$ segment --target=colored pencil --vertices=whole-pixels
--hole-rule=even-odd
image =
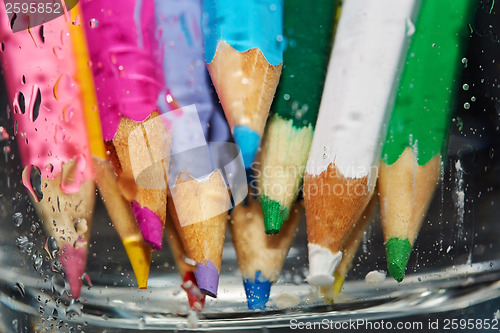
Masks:
[[[377,202],[375,193],[368,205],[365,209],[357,223],[355,228],[350,235],[342,249],[342,259],[334,273],[334,281],[333,285],[327,286],[321,286],[320,289],[321,295],[324,301],[328,303],[333,303],[335,298],[341,291],[347,275],[351,268],[360,244],[365,234],[365,232],[373,218],[376,208]]]
[[[266,233],[273,234],[278,233],[283,223],[287,218],[302,182],[304,171],[308,157],[321,98],[331,46],[337,1],[321,0],[308,5],[299,0],[287,0],[284,4],[284,34],[288,45],[284,53],[284,59],[281,77],[271,109],[271,116],[268,122],[262,146],[261,170],[259,182],[260,186],[260,200],[262,205]]]
[[[172,253],[178,271],[182,279],[182,288],[186,291],[191,309],[200,312],[203,310],[205,302],[205,295],[200,291],[194,273],[197,267],[188,263],[188,257],[185,251],[180,237],[176,229],[175,224],[170,214],[167,214],[167,218],[165,226],[165,235]],[[169,195],[168,205],[174,205]]]
[[[235,141],[240,147],[246,169],[250,168],[257,153],[271,105],[280,76],[283,58],[282,14],[283,8],[282,0],[255,0],[243,1],[221,0],[204,0],[204,19],[203,25],[205,41],[205,60],[212,80],[223,108]]]
[[[123,194],[131,204],[137,222],[145,240],[151,248],[158,250],[162,248],[162,236],[166,215],[167,193],[166,175],[168,171],[169,139],[169,133],[159,118],[154,119],[159,115],[156,104],[163,86],[163,82],[159,50],[154,34],[155,30],[154,5],[153,0],[97,1],[85,0],[81,2],[85,24],[92,69],[95,84],[104,139],[118,177],[118,184]]]
[[[179,173],[175,185],[171,189],[176,205],[169,205],[168,210],[173,219],[188,258],[196,261],[197,267],[194,273],[199,287],[202,292],[212,297],[217,297],[217,292],[227,220],[227,213],[229,201],[229,196],[226,184],[219,169],[202,179],[196,179],[186,172]],[[182,221],[186,218],[197,223],[187,223]]]
[[[240,205],[236,206],[231,216],[231,220],[230,224],[239,267],[242,273],[245,290],[249,309],[253,310],[260,309],[264,309],[269,298],[272,284],[276,282],[297,230],[300,219],[303,212],[303,206],[299,204],[294,205],[288,220],[279,235],[266,235],[264,228],[262,210],[258,201],[250,198],[247,205]]]
[[[177,107],[184,107],[195,104],[206,139],[215,142],[226,142],[229,137],[229,129],[220,105],[215,99],[212,92],[212,86],[204,60],[204,53],[203,38],[201,26],[202,5],[201,0],[155,0],[155,13],[159,43],[163,61],[163,73],[165,84],[167,88],[166,98],[160,100],[158,104],[163,114]]]
[[[34,205],[47,233],[51,237],[48,241],[54,251],[56,251],[64,273],[69,283],[71,295],[75,299],[80,297],[83,273],[86,265],[91,222],[95,199],[94,174],[80,88],[76,80],[77,65],[74,60],[72,46],[69,37],[69,22],[66,16],[56,18],[40,26],[13,33],[4,6],[0,6],[0,38],[5,48],[1,54],[3,71],[7,86],[11,107],[12,116],[16,129],[15,133],[19,147],[22,162],[25,167],[23,174],[23,182],[32,195]],[[26,23],[23,19],[28,17],[18,16],[13,25]]]
[[[341,249],[372,196],[377,177],[380,154],[380,144],[383,139],[383,127],[386,111],[391,109],[394,82],[399,73],[401,59],[406,52],[407,30],[408,21],[412,16],[416,1],[412,0],[357,1],[345,0],[343,4],[337,29],[310,154],[304,178],[304,193],[307,223],[309,259],[309,271],[308,282],[314,285],[331,285],[334,281],[333,274],[342,257]]]
[[[82,26],[80,5],[76,4],[70,12],[72,23],[70,27],[70,32],[75,54],[77,69],[77,79],[81,88],[85,114],[90,143],[90,149],[93,156],[93,164],[96,174],[95,180],[102,198],[113,224],[119,235],[135,274],[139,288],[143,289],[147,288],[151,256],[151,250],[145,243],[130,206],[121,194],[116,182],[116,176],[105,150],[98,110],[98,106],[92,74],[88,65],[90,61],[86,44],[85,30]]]
[[[476,2],[469,0],[446,0],[442,1],[423,1],[416,24],[416,30],[409,49],[392,117],[389,123],[387,136],[383,150],[379,181],[381,214],[389,273],[399,282],[403,280],[405,271],[411,250],[423,221],[440,176],[440,172],[446,145],[446,136],[453,104],[454,93],[460,85],[457,79],[470,31],[467,24]]]

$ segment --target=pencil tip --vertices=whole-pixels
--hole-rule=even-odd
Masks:
[[[338,296],[338,295],[341,291],[343,287],[345,279],[342,275],[336,272],[334,274],[334,278],[335,280],[333,284],[333,296],[334,298]]]
[[[144,241],[135,239],[124,239],[123,244],[127,254],[135,275],[138,285],[140,289],[146,289],[149,274],[151,258],[151,249],[146,245]]]
[[[144,239],[147,244],[154,250],[162,250],[163,224],[159,217],[151,210],[146,207],[141,207],[139,203],[133,200],[132,204],[133,212]]]
[[[284,221],[288,218],[289,213],[289,209],[288,209],[276,201],[270,199],[266,196],[261,196],[260,200],[262,208],[264,220],[265,232],[268,234],[275,234],[279,233]]]
[[[333,275],[334,280],[333,284],[329,285],[320,286],[320,289],[321,297],[325,302],[329,304],[334,304],[335,302],[334,301],[340,292],[343,286],[345,280],[343,276],[337,272],[336,271]]]
[[[260,271],[256,271],[254,280],[248,279],[243,280],[244,287],[247,299],[248,307],[251,310],[264,310],[269,299],[270,292],[272,283],[263,276]]]
[[[387,241],[386,246],[386,251],[388,267],[388,270],[390,274],[396,281],[401,282],[404,277],[406,267],[408,262],[412,247],[408,239],[392,238]]]
[[[250,168],[254,160],[258,150],[260,142],[260,136],[257,132],[246,126],[236,126],[233,131],[234,140],[238,145],[240,147],[244,163],[245,168],[248,169]]]
[[[202,263],[199,263],[195,272],[194,273],[196,280],[201,291],[205,294],[211,297],[215,298],[217,297],[217,293],[219,278],[219,273],[217,268],[212,261],[208,260],[206,264]]]
[[[85,247],[76,248],[69,244],[66,244],[63,248],[60,257],[61,263],[69,284],[71,294],[74,299],[78,299],[80,297],[82,284],[82,276],[84,272],[86,266],[87,252]]]
[[[184,277],[182,287],[186,292],[188,297],[188,301],[191,309],[198,312],[202,312],[205,304],[205,296],[200,290],[196,281],[195,275],[191,272],[187,272]]]

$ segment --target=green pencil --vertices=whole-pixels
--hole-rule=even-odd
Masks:
[[[311,144],[321,98],[331,46],[336,4],[336,0],[319,0],[310,5],[298,0],[287,0],[284,4],[284,32],[287,43],[285,51],[281,78],[271,110],[271,116],[267,126],[262,149],[262,164],[259,178],[260,198],[264,215],[265,232],[269,234],[277,234],[283,223],[288,217],[293,202],[302,183],[303,176]]]
[[[472,0],[440,0],[438,1],[422,1],[414,33],[407,56],[392,116],[388,126],[388,132],[383,150],[378,182],[380,195],[380,206],[389,273],[399,282],[403,280],[406,267],[411,251],[439,179],[442,158],[446,144],[447,130],[450,120],[454,94],[460,84],[457,80],[467,40],[470,35],[467,22],[473,18],[470,14],[476,1]]]

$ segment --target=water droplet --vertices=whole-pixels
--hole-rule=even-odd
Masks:
[[[39,168],[35,166],[26,166],[23,171],[22,178],[23,184],[28,190],[32,195],[37,202],[43,199],[43,195],[41,183],[41,172]]]
[[[74,227],[77,233],[81,235],[83,235],[88,229],[87,220],[84,218],[80,218],[74,225]]]
[[[61,30],[60,38],[61,44],[62,46],[67,45],[71,42],[71,38],[69,32],[65,30]]]
[[[40,271],[41,268],[43,264],[43,258],[39,251],[37,250],[33,253],[32,257],[32,261],[33,267],[37,272]]]
[[[494,147],[490,148],[489,155],[490,159],[493,159],[494,155],[495,151],[494,153],[494,148],[492,148]]]
[[[53,275],[51,279],[51,285],[52,291],[56,293],[58,295],[62,295],[64,292],[65,287],[65,283],[64,278],[60,275]]]
[[[59,246],[58,246],[55,238],[51,236],[47,238],[44,248],[46,248],[45,249],[49,255],[50,259],[54,259],[53,260],[57,258],[57,254],[59,250]]]
[[[464,68],[467,68],[468,63],[468,59],[464,57],[461,61],[464,66]]]
[[[283,36],[281,35],[277,35],[276,38],[277,43],[278,42],[282,42],[283,40]]]
[[[23,253],[30,253],[33,246],[33,245],[28,239],[26,236],[19,236],[16,240],[16,245],[19,250]]]
[[[38,118],[41,104],[41,90],[37,86],[33,86],[33,91],[35,91],[35,97],[32,96],[32,100],[34,100],[34,102],[32,110],[32,116],[31,118],[33,122]]]
[[[472,102],[475,102],[476,101],[476,97],[474,96],[472,96],[471,99]]]
[[[465,83],[465,85],[464,83],[462,87],[463,89],[465,91],[469,90],[469,85]]]
[[[94,18],[89,21],[89,26],[93,29],[97,27],[98,27],[99,23],[97,19]]]
[[[22,92],[18,92],[18,95],[16,99],[17,101],[17,105],[14,105],[14,108],[18,107],[20,112],[23,114],[25,114],[26,107],[25,102],[25,97],[23,93]]]
[[[63,272],[62,265],[59,261],[55,261],[52,266],[51,268],[53,272],[58,273],[59,273],[59,274]]]
[[[5,49],[5,45],[2,41],[1,43],[1,51],[3,52]]]
[[[144,317],[140,317],[139,320],[138,328],[141,330],[144,330],[145,328],[145,321]]]
[[[60,101],[67,101],[72,99],[72,97],[76,95],[76,90],[77,86],[73,79],[67,74],[61,74],[58,78],[53,88],[53,93],[55,98]]]
[[[18,319],[13,319],[12,322],[12,326],[14,330],[15,331],[17,332],[19,330],[18,325]]]
[[[22,75],[22,84],[26,84],[26,79],[25,75]]]
[[[10,21],[10,26],[12,30],[14,25],[16,18],[17,20],[17,15],[18,14],[14,13]]]
[[[271,4],[269,8],[271,11],[276,11],[277,7],[276,4]]]
[[[78,15],[74,18],[76,19],[72,21],[72,25],[79,26],[81,26],[81,20],[79,15]]]
[[[23,221],[23,216],[21,212],[17,212],[13,214],[13,222],[16,227],[18,227],[22,225]]]
[[[9,139],[9,135],[6,129],[2,126],[0,126],[0,141],[7,140]]]
[[[44,25],[41,25],[39,29],[39,36],[42,43],[45,43],[44,32]]]
[[[468,110],[469,108],[470,110],[470,103],[466,102],[465,104],[464,102],[464,109]]]
[[[283,98],[286,102],[287,101],[290,99],[290,95],[288,94],[284,94]]]
[[[67,307],[66,312],[66,317],[69,319],[71,319],[75,317],[76,316],[81,317],[82,315],[82,311],[83,305],[78,301],[74,301],[76,300],[72,299],[71,304]]]
[[[463,120],[459,117],[458,117],[454,120],[456,123],[459,131],[462,131],[463,127],[464,123],[463,125]]]
[[[54,47],[53,48],[53,52],[57,59],[64,59],[64,53],[62,47],[56,46]]]
[[[23,283],[19,282],[17,282],[16,285],[16,287],[19,292],[22,298],[23,297],[25,296],[25,287]]]

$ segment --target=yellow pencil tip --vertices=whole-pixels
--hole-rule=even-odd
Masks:
[[[341,291],[345,281],[344,277],[337,273],[334,273],[334,276],[335,280],[333,284],[333,296],[335,297],[339,296],[338,295]]]
[[[151,258],[151,250],[146,244],[143,240],[131,239],[124,239],[123,244],[134,272],[138,285],[140,289],[146,289],[149,274]]]
[[[343,286],[345,280],[343,276],[335,271],[334,276],[334,283],[330,286],[321,286],[320,289],[320,293],[321,297],[325,302],[330,304],[334,304],[334,300],[336,296],[337,297],[341,290]]]

